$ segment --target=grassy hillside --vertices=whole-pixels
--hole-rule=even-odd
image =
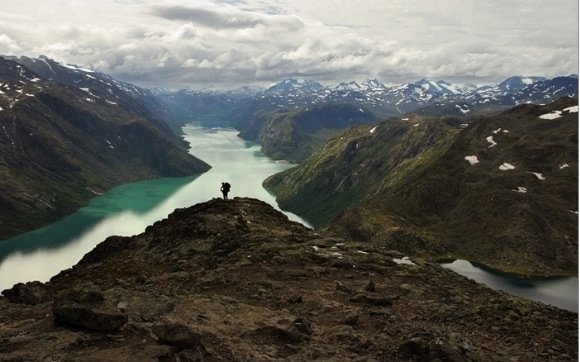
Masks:
[[[469,127],[462,130],[453,119],[431,119],[417,118],[385,121],[376,127],[362,127],[347,132],[332,140],[319,152],[297,167],[272,177],[265,183],[277,194],[281,206],[304,216],[319,227],[330,226],[333,230],[414,254],[424,254],[436,257],[462,257],[512,272],[544,275],[577,273],[577,241],[578,177],[577,164],[578,114],[563,110],[576,105],[578,100],[565,98],[547,106],[523,105],[489,118],[474,119]],[[559,110],[561,118],[545,119],[539,117]]]
[[[290,110],[272,112],[266,111],[259,111],[243,123],[236,125],[240,131],[240,137],[257,142],[261,145],[264,153],[275,159],[284,159],[295,162],[299,162],[305,159],[325,143],[328,138],[339,131],[354,125],[369,123],[375,120],[374,116],[369,112],[357,107],[342,104],[338,105],[333,104],[303,109],[299,108]]]

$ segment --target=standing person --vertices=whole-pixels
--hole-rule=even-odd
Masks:
[[[223,195],[223,199],[226,200],[228,199],[228,194],[230,190],[231,185],[227,182],[222,182],[222,184],[220,190],[221,191]]]

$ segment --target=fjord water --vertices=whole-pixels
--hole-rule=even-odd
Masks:
[[[538,301],[578,313],[578,278],[566,277],[568,278],[558,278],[542,279],[534,278],[526,279],[517,277],[475,265],[465,260],[456,260],[450,263],[445,263],[441,265],[447,268],[496,290],[501,290],[528,299]]]
[[[185,207],[220,196],[219,188],[222,181],[228,181],[233,186],[229,197],[244,196],[261,199],[276,207],[275,198],[261,186],[263,180],[268,176],[288,168],[289,164],[272,161],[261,153],[258,145],[238,138],[235,129],[211,128],[190,125],[183,128],[185,138],[190,144],[190,153],[212,165],[212,169],[202,175],[182,178],[162,178],[123,185],[93,199],[88,206],[61,220],[44,228],[27,233],[5,241],[0,241],[0,290],[11,287],[15,283],[35,280],[46,281],[61,271],[74,265],[97,244],[112,235],[130,236],[143,232],[147,226],[167,216],[176,208]],[[570,278],[551,280],[523,280],[477,267],[466,261],[456,261],[444,266],[491,287],[530,299],[540,301],[577,312],[578,308],[578,278]],[[293,220],[309,225],[294,214],[286,213]]]
[[[230,197],[251,197],[261,199],[276,207],[275,198],[261,186],[265,178],[290,167],[287,163],[275,162],[262,154],[258,145],[238,139],[235,129],[211,128],[189,125],[183,128],[185,140],[190,143],[190,153],[210,164],[213,168],[202,175],[182,178],[162,178],[123,185],[93,199],[87,207],[46,227],[0,242],[0,290],[11,287],[14,283],[38,280],[44,282],[61,271],[74,265],[100,242],[112,235],[129,236],[143,232],[147,226],[164,218],[175,209],[189,206],[221,196],[220,190],[221,182],[228,181],[232,186]],[[307,223],[291,213],[286,213],[291,220]]]

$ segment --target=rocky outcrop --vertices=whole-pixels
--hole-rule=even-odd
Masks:
[[[54,299],[37,305],[16,304],[0,297],[0,360],[79,360],[246,361],[291,360],[428,361],[532,361],[547,360],[572,361],[577,359],[577,314],[494,291],[420,258],[411,257],[408,264],[393,262],[406,256],[398,252],[308,229],[294,222],[261,201],[244,198],[214,200],[176,211],[167,218],[150,226],[145,233],[128,238],[113,237],[106,240],[74,267],[53,278],[43,286]]]
[[[37,281],[22,283],[18,283],[11,288],[5,290],[1,293],[10,301],[14,303],[20,303],[25,304],[34,305],[46,302],[50,299],[50,296],[46,289],[45,285]]]
[[[115,332],[128,321],[127,315],[121,312],[125,307],[124,303],[119,303],[116,308],[106,301],[101,291],[92,285],[85,285],[65,290],[58,295],[54,300],[52,310],[55,322],[71,326],[99,332],[108,333]]]

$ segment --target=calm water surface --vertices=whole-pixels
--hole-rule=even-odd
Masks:
[[[496,290],[500,290],[528,299],[538,301],[578,313],[578,278],[571,278],[530,279],[518,278],[511,275],[476,266],[465,260],[456,260],[451,263],[442,264],[442,266],[452,270]]]
[[[190,206],[222,195],[219,190],[222,181],[228,181],[232,186],[230,197],[251,197],[260,199],[276,207],[275,198],[260,185],[266,177],[289,168],[289,164],[272,161],[260,152],[260,146],[240,139],[236,136],[238,132],[232,129],[202,127],[190,125],[183,128],[186,140],[190,143],[190,153],[212,165],[211,170],[197,177],[175,178],[165,178],[128,184],[116,188],[92,200],[88,206],[79,210],[74,214],[46,227],[0,242],[0,291],[16,283],[37,280],[44,282],[61,271],[74,265],[97,244],[112,235],[129,236],[143,232],[147,226],[166,217],[175,209]],[[307,223],[292,213],[286,213],[291,220]]]

